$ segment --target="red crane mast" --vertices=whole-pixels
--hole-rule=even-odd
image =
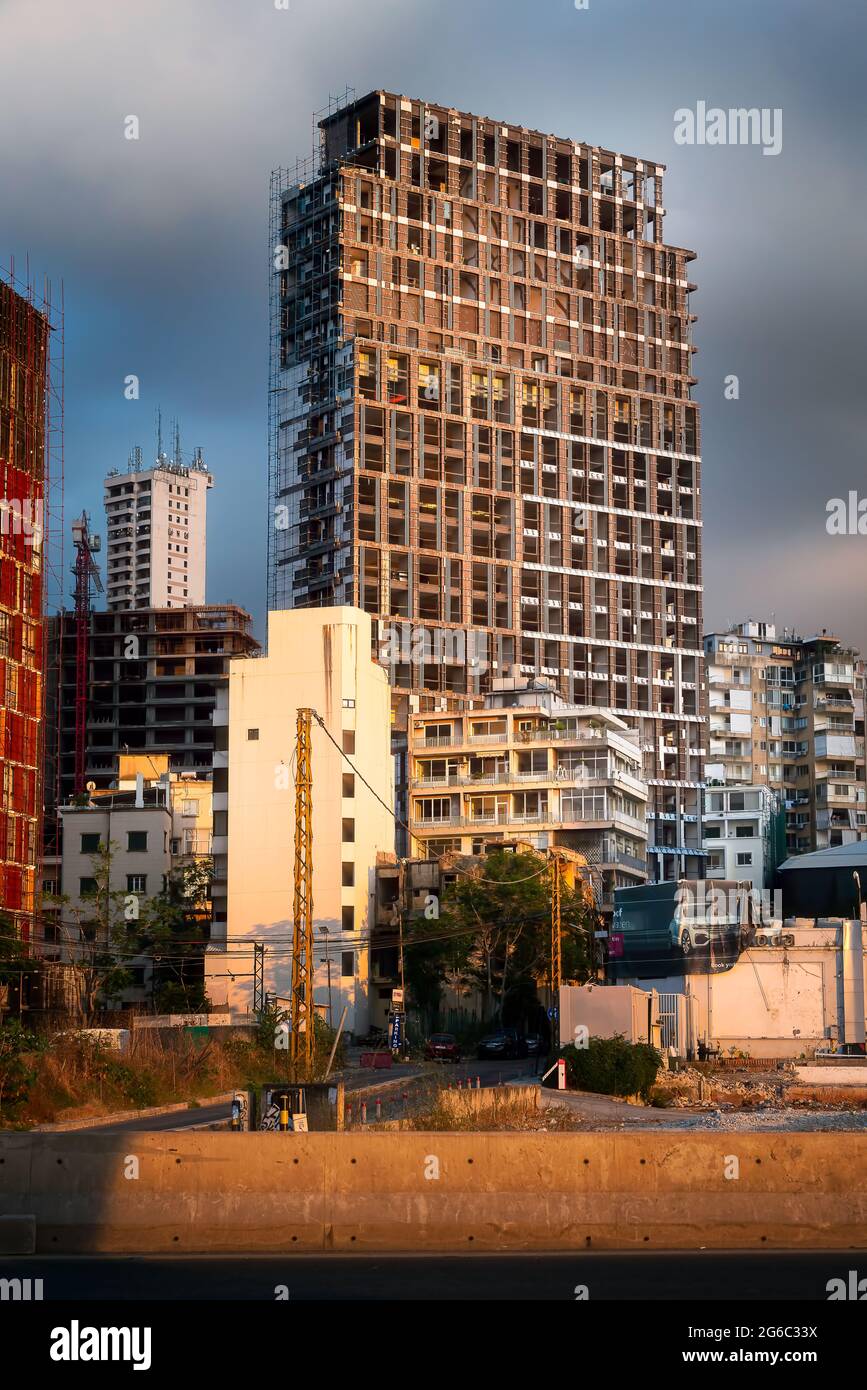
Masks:
[[[74,752],[74,791],[76,795],[85,791],[86,737],[88,694],[88,656],[90,627],[92,583],[100,593],[103,588],[98,568],[93,556],[100,548],[100,537],[90,534],[88,513],[82,512],[82,516],[71,523],[76,557],[72,572],[75,577],[74,602],[76,641],[76,674]]]

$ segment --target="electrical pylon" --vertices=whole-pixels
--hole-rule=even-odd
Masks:
[[[551,1003],[552,1009],[559,1011],[560,990],[562,977],[562,926],[561,909],[562,863],[560,858],[554,850],[550,855],[551,889],[551,928],[550,973]]]
[[[314,1020],[313,979],[315,967],[313,956],[313,831],[312,827],[313,793],[311,755],[311,720],[313,712],[310,708],[299,708],[297,712],[296,735],[296,781],[294,885],[290,1055],[295,1071],[303,1064],[309,1078],[314,1054]]]

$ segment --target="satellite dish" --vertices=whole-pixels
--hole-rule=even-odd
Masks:
[[[86,790],[89,792],[96,790],[96,783],[93,781],[88,781],[86,784]]]

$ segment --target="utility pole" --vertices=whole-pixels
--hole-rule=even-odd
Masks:
[[[290,1053],[296,1080],[298,1068],[303,1065],[308,1078],[312,1068],[314,1049],[314,1020],[313,985],[315,966],[313,954],[313,857],[311,735],[311,722],[313,711],[309,708],[298,708],[296,724],[296,783],[292,977]]]
[[[264,969],[265,948],[264,943],[254,943],[253,950],[253,1013],[260,1016],[265,1008]]]
[[[556,851],[549,851],[549,858],[551,881],[551,935],[550,958],[550,983],[552,1007],[552,1031],[559,1044],[559,1000],[562,977],[562,925],[561,910],[562,864]]]

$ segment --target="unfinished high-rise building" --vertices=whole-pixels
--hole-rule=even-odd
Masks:
[[[49,305],[37,301],[29,285],[20,285],[11,274],[0,277],[0,935],[14,934],[31,941],[39,899],[37,880],[39,815],[42,786],[43,690],[45,671],[43,635],[45,564],[44,536],[49,453],[50,334],[55,326]]]
[[[270,607],[356,604],[374,617],[374,641],[401,704],[398,718],[483,696],[497,678],[545,676],[573,706],[607,707],[638,729],[650,796],[650,875],[669,879],[701,872],[700,792],[704,745],[699,424],[691,371],[690,251],[663,243],[662,166],[532,130],[379,91],[336,107],[320,119],[321,149],[308,168],[278,169],[272,177],[271,226],[273,248],[269,583]]]

